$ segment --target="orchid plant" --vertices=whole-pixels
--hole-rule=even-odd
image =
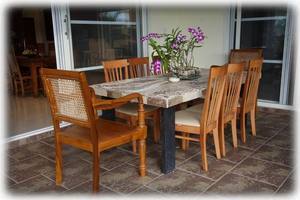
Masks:
[[[159,70],[162,66],[165,72],[169,72],[171,71],[175,73],[180,70],[184,70],[194,66],[193,52],[194,48],[202,47],[203,42],[206,37],[203,31],[199,27],[195,28],[191,27],[187,29],[189,33],[189,39],[186,34],[185,36],[179,28],[173,29],[171,33],[163,34],[155,33],[151,33],[141,38],[141,41],[148,41],[148,44],[152,47],[153,51],[151,55],[154,58],[159,58],[154,60],[153,58],[152,69],[154,73]],[[157,41],[162,39],[164,40],[160,43]]]

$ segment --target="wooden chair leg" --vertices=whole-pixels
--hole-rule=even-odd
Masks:
[[[243,143],[247,142],[246,141],[246,130],[245,117],[246,117],[245,113],[241,113],[240,120],[241,137]]]
[[[24,84],[22,80],[20,82],[22,95],[23,97],[25,95]]]
[[[143,140],[139,140],[139,151],[140,165],[139,170],[140,168],[140,176],[146,176],[146,143],[144,138]]]
[[[225,142],[224,129],[224,122],[221,120],[219,120],[218,128],[219,138],[220,148],[221,154],[222,156],[226,156]]]
[[[231,120],[232,137],[233,145],[234,148],[237,148],[237,121],[236,116],[235,118]]]
[[[154,134],[154,142],[157,143],[159,142],[160,138],[160,114],[159,110],[157,110],[153,117],[154,131],[153,130]]]
[[[250,117],[251,125],[252,135],[255,136],[256,136],[256,130],[255,119],[256,109],[255,108],[251,110],[250,113]]]
[[[132,147],[133,153],[137,153],[137,147],[136,140],[133,140],[132,143]],[[130,126],[135,126],[136,124],[136,119],[135,118],[131,118],[129,122]]]
[[[100,158],[99,153],[98,151],[93,151],[93,178],[93,192],[98,192],[99,190],[99,156]]]
[[[189,140],[186,140],[186,145],[185,143],[186,149],[187,150],[188,150],[190,142]],[[189,137],[191,135],[188,133],[186,133],[186,136]]]
[[[200,137],[201,154],[202,160],[202,167],[204,171],[208,171],[208,163],[207,159],[206,146],[206,134],[201,134]]]
[[[56,142],[56,149],[55,147],[56,155],[55,157],[56,161],[56,165],[55,163],[56,171],[56,185],[60,185],[62,182],[62,145],[60,141],[59,142],[58,138],[55,138]]]
[[[219,137],[218,132],[218,128],[217,128],[213,130],[213,135],[215,148],[216,154],[217,159],[220,159],[221,158],[220,149]]]
[[[181,140],[181,144],[182,150],[184,150],[185,152],[186,148],[186,140],[184,139]],[[182,136],[185,137],[186,137],[187,134],[183,132],[182,131]]]

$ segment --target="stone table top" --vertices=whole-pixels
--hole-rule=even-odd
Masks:
[[[160,107],[167,108],[177,105],[184,102],[187,102],[200,97],[203,97],[202,92],[207,86],[208,79],[209,73],[209,69],[202,68],[200,77],[196,79],[192,80],[181,80],[177,83],[173,83],[168,81],[168,77],[164,76],[151,76],[139,78],[130,79],[119,81],[107,83],[95,84],[90,86],[94,89],[96,95],[101,96],[113,98],[119,98],[128,94],[137,92],[143,96],[143,100],[144,104]]]

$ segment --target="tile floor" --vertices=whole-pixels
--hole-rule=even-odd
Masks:
[[[113,195],[129,195],[146,193],[151,194],[173,194],[178,193],[223,195],[224,194],[290,194],[294,191],[295,179],[295,172],[294,156],[295,146],[293,142],[295,138],[292,126],[293,113],[277,111],[275,112],[259,112],[257,116],[257,136],[253,137],[248,133],[246,145],[239,142],[238,149],[233,149],[231,145],[230,127],[226,127],[226,157],[219,160],[215,159],[213,140],[209,136],[208,147],[208,155],[209,171],[205,172],[200,168],[201,158],[200,146],[191,142],[190,148],[185,152],[178,147],[176,151],[176,168],[174,172],[166,175],[160,172],[160,145],[152,142],[151,129],[147,142],[147,177],[138,177],[138,156],[131,152],[131,145],[125,145],[119,148],[112,149],[101,154],[101,160],[99,166],[101,172],[100,181],[100,194]],[[35,193],[57,193],[61,194],[78,193],[90,193],[92,186],[92,170],[91,157],[88,153],[65,145],[63,150],[64,164],[64,171],[63,182],[61,186],[55,186],[54,155],[54,138],[51,136],[34,143],[14,148],[7,147],[7,165],[6,169],[7,181],[7,191],[12,194]]]

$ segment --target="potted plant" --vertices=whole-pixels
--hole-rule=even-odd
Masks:
[[[181,32],[183,31],[178,28],[172,30],[171,33],[164,34],[154,33],[150,33],[140,39],[143,41],[148,41],[148,44],[152,47],[153,51],[151,55],[152,57],[153,60],[152,65],[152,69],[154,73],[161,68],[166,72],[171,72],[176,76],[182,79],[189,79],[197,76],[200,72],[199,68],[194,66],[194,59],[193,52],[195,48],[202,47],[203,42],[206,37],[200,27],[195,28],[192,27],[188,28],[189,38]],[[159,58],[157,59],[153,59],[154,58]]]

